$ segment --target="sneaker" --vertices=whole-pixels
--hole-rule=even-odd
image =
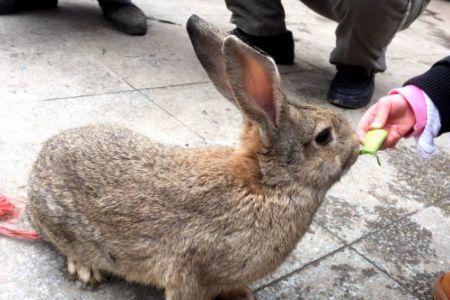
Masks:
[[[363,107],[369,104],[374,91],[374,74],[368,75],[366,69],[360,66],[342,65],[337,65],[337,72],[329,87],[328,96],[329,102],[337,106],[354,109]]]
[[[143,11],[130,2],[124,1],[123,2],[117,1],[98,1],[105,17],[119,30],[130,35],[145,35],[147,31],[147,19]]]
[[[6,14],[10,14],[19,12],[24,11],[28,11],[40,9],[47,9],[56,8],[59,0],[0,0],[0,15]]]
[[[295,55],[294,52],[294,43],[293,36],[291,31],[287,31],[281,34],[273,36],[263,36],[265,37],[251,35],[246,33],[238,28],[236,28],[229,33],[238,37],[246,43],[263,51],[273,58],[277,64],[289,65],[293,63]]]

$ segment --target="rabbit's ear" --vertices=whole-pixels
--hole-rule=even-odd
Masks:
[[[226,72],[236,101],[241,109],[248,117],[262,126],[262,129],[270,132],[279,125],[283,109],[286,104],[286,100],[277,66],[271,58],[263,53],[249,46],[234,36],[228,36],[224,42],[223,51],[225,58]]]
[[[226,74],[224,57],[222,51],[223,42],[227,35],[214,26],[206,22],[202,19],[195,15],[192,15],[187,22],[187,30],[194,49],[201,64],[218,90],[229,100],[234,104],[234,98]]]

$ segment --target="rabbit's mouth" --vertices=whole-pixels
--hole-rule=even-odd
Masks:
[[[352,152],[344,163],[342,169],[343,167],[343,175],[347,173],[350,168],[357,160],[359,156],[359,151],[357,147],[353,153]]]
[[[334,166],[334,171],[327,174],[330,174],[330,179],[332,184],[333,184],[339,180],[343,176],[348,172],[351,167],[356,161],[359,156],[359,152],[358,148],[354,148],[356,149],[351,153],[345,159],[336,157],[336,163]]]

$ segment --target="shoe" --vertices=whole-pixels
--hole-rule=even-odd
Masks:
[[[132,35],[145,35],[147,32],[147,19],[143,11],[130,2],[110,1],[98,1],[105,17],[119,30],[127,34]]]
[[[329,87],[328,96],[329,102],[337,106],[354,109],[363,107],[369,104],[374,91],[374,74],[368,75],[366,69],[360,66],[342,65],[337,65],[337,72]]]
[[[246,33],[238,28],[237,27],[229,33],[238,37],[246,43],[263,51],[273,58],[277,64],[289,65],[293,63],[295,55],[294,50],[294,43],[293,36],[291,31],[287,31],[281,34],[273,36],[263,36],[265,37],[251,35]]]
[[[0,0],[0,15],[6,14],[10,14],[19,12],[24,11],[28,11],[40,9],[47,9],[56,8],[59,0]]]
[[[434,290],[433,294],[434,300],[450,300],[450,272],[441,275],[436,278]]]

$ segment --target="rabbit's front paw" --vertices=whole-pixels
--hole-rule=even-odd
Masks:
[[[78,263],[74,260],[69,258],[67,260],[67,269],[69,276],[71,279],[80,281],[85,287],[95,287],[104,280],[104,278],[100,270],[94,267],[88,267]]]
[[[256,299],[252,291],[249,287],[244,287],[246,288],[242,288],[223,293],[216,297],[214,300],[256,300]]]

